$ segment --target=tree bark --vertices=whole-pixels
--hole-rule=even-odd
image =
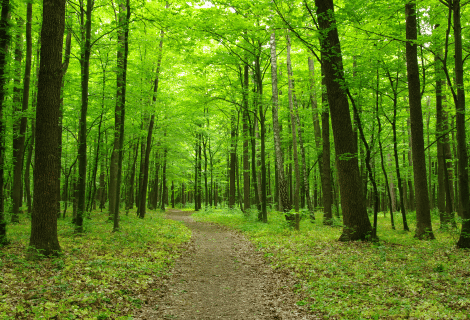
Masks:
[[[149,164],[151,147],[152,135],[154,124],[155,115],[156,114],[152,113],[150,120],[146,145],[145,152],[145,156],[143,168],[143,175],[140,187],[139,195],[140,199],[140,203],[138,209],[139,217],[143,219],[145,216],[146,207],[147,189],[149,170]],[[159,46],[159,54],[157,64],[156,75],[154,83],[152,102],[152,108],[155,104],[158,90],[160,70],[162,57],[162,52],[164,32],[163,33],[163,29],[161,32]]]
[[[134,189],[135,179],[136,165],[138,154],[138,143],[134,143],[133,153],[134,155],[130,169],[130,174],[128,184],[129,189],[128,190],[126,200],[126,211],[127,211],[133,208],[134,202]]]
[[[139,195],[140,203],[138,208],[138,212],[139,218],[143,219],[145,217],[146,209],[147,187],[148,181],[150,152],[151,146],[152,136],[154,124],[155,114],[152,114],[150,120],[147,139],[143,169],[143,178],[140,187]],[[159,88],[158,87],[158,80],[154,81],[156,82],[155,87]],[[154,98],[156,102],[156,93],[154,90]],[[158,79],[158,75],[157,78]]]
[[[323,225],[333,225],[333,216],[332,209],[333,201],[331,171],[330,163],[331,159],[330,135],[329,112],[328,99],[326,89],[326,81],[323,67],[321,68],[322,80],[322,112],[321,116],[322,120],[322,126],[321,130],[322,140],[322,163],[321,178],[323,201]]]
[[[196,136],[195,153],[194,173],[194,195],[195,211],[199,211],[200,207],[199,209],[197,198],[197,194],[198,186],[200,182],[198,178],[199,178],[198,169],[198,164],[199,158],[198,147],[200,142],[199,139],[199,135],[197,132]]]
[[[243,70],[243,78],[242,82],[243,88],[243,108],[242,113],[243,129],[243,175],[244,205],[244,209],[246,210],[250,209],[250,174],[249,151],[250,132],[249,129],[249,109],[248,101],[249,79],[249,66],[245,63]]]
[[[21,102],[21,90],[20,86],[21,68],[21,63],[23,56],[23,41],[22,37],[23,19],[19,16],[17,19],[16,46],[15,51],[14,74],[13,101],[14,115],[13,136],[13,185],[11,194],[12,198],[12,214],[11,223],[19,223],[19,213],[22,202],[21,196],[22,186],[22,176],[24,153],[24,143],[25,141],[24,134],[26,130],[26,119],[23,115],[25,110],[23,110],[24,106]],[[31,57],[29,57],[29,71],[31,67]]]
[[[406,49],[407,71],[411,127],[412,147],[413,169],[415,184],[416,207],[417,227],[415,233],[415,237],[419,239],[435,239],[432,230],[427,183],[426,165],[424,147],[423,122],[421,103],[419,68],[417,58],[417,45],[413,42],[417,40],[417,22],[415,5],[414,1],[410,1],[405,5],[406,15]]]
[[[291,209],[291,204],[288,193],[286,178],[284,172],[284,168],[283,153],[281,147],[280,127],[278,117],[279,104],[278,97],[277,61],[276,46],[275,37],[275,33],[272,33],[270,42],[271,52],[271,67],[272,89],[272,107],[273,129],[274,143],[276,156],[275,158],[276,162],[275,166],[278,179],[280,210],[287,214]]]
[[[235,178],[236,180],[236,148],[237,130],[237,126],[235,110],[232,110],[231,119],[231,125],[230,134],[231,138],[230,147],[230,157],[229,180],[229,208],[233,209],[235,205],[236,187],[235,188],[236,183]]]
[[[166,178],[167,158],[167,150],[165,147],[163,154],[163,164],[162,179],[162,183],[161,188],[162,186],[161,197],[161,209],[164,213],[165,210],[165,206],[166,190]],[[165,135],[166,137],[166,132]]]
[[[296,130],[296,121],[294,111],[294,102],[295,96],[293,80],[293,74],[291,64],[290,54],[291,48],[290,38],[288,34],[286,35],[287,47],[287,56],[286,60],[288,77],[288,95],[291,125],[292,142],[293,150],[294,168],[295,184],[293,196],[295,212],[298,213],[300,210],[300,202],[299,204],[300,196],[300,171],[298,157]]]
[[[265,116],[263,98],[263,94],[262,73],[260,63],[260,57],[259,55],[255,57],[255,69],[254,76],[255,74],[256,92],[256,101],[258,108],[259,115],[260,137],[260,166],[261,178],[260,184],[261,216],[263,222],[267,224],[267,204],[266,197],[267,199],[266,190],[266,154],[265,139],[266,133]],[[261,51],[261,44],[262,43],[258,42],[258,50]]]
[[[35,258],[40,254],[47,256],[56,254],[61,250],[57,234],[57,184],[59,180],[58,174],[57,161],[59,138],[57,127],[59,122],[60,94],[62,75],[62,61],[63,39],[65,20],[65,0],[50,0],[49,5],[43,7],[43,21],[41,33],[41,50],[40,59],[41,63],[39,74],[36,120],[37,125],[35,146],[34,197],[30,241],[29,245],[30,255]]]
[[[457,248],[470,248],[470,205],[468,177],[468,156],[466,144],[465,119],[465,105],[464,76],[462,52],[462,33],[460,6],[461,0],[453,0],[453,14],[454,30],[455,52],[455,76],[457,91],[455,104],[456,108],[456,120],[457,142],[459,165],[459,186],[460,204],[463,219],[460,237],[457,243]]]
[[[0,247],[9,243],[7,238],[6,225],[4,210],[4,171],[5,149],[5,143],[4,139],[5,135],[5,123],[3,115],[4,111],[6,90],[5,86],[6,82],[5,72],[8,43],[10,39],[9,29],[10,29],[8,18],[10,11],[10,4],[9,0],[1,0],[2,8],[0,22]]]
[[[114,147],[111,159],[109,196],[110,206],[110,215],[113,219],[113,231],[119,231],[120,188],[122,173],[122,167],[125,115],[126,84],[128,44],[129,20],[131,15],[129,0],[127,0],[125,5],[122,0],[119,4],[118,24],[122,26],[118,32],[117,69],[118,67],[117,82],[117,88],[115,114],[115,122]]]
[[[343,241],[354,240],[367,240],[372,232],[372,227],[368,218],[365,203],[365,199],[361,191],[361,186],[358,163],[356,155],[357,151],[354,146],[352,125],[349,110],[349,105],[344,86],[343,65],[340,44],[334,16],[333,0],[314,0],[317,7],[317,14],[320,30],[323,34],[320,39],[322,52],[324,56],[323,62],[325,74],[325,78],[334,136],[338,171],[338,178],[341,190],[341,203],[343,215],[343,233],[339,240]]]
[[[79,233],[83,233],[83,219],[86,209],[86,185],[87,163],[87,125],[86,120],[87,116],[89,87],[89,63],[91,51],[91,16],[94,4],[94,0],[87,0],[86,9],[86,22],[84,22],[83,11],[83,7],[81,7],[81,17],[82,27],[84,27],[84,34],[82,34],[82,40],[83,46],[81,49],[80,66],[81,64],[81,107],[79,127],[78,166],[79,164],[78,181],[78,199],[77,216],[75,222],[75,232]]]

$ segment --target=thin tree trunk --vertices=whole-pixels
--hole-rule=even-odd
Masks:
[[[298,214],[300,210],[299,197],[300,199],[300,171],[298,158],[296,130],[296,121],[294,111],[294,104],[295,96],[293,80],[293,74],[291,64],[290,54],[291,48],[289,35],[287,33],[286,37],[287,43],[287,60],[288,86],[288,92],[289,104],[291,128],[293,151],[294,166],[295,182],[295,187],[293,195],[295,212]]]
[[[275,33],[272,33],[270,42],[271,50],[271,66],[272,88],[272,101],[273,105],[272,108],[273,128],[273,132],[276,158],[276,174],[278,178],[279,200],[280,206],[280,210],[287,214],[291,209],[291,203],[288,195],[286,178],[284,172],[284,168],[283,153],[281,147],[280,127],[278,117],[279,104],[278,97],[277,61]]]
[[[19,213],[22,202],[21,195],[22,185],[22,181],[21,177],[23,168],[24,142],[24,134],[26,130],[26,119],[23,115],[26,110],[22,110],[24,106],[21,102],[21,90],[20,86],[21,78],[21,63],[23,55],[23,42],[22,37],[23,19],[20,17],[17,18],[16,46],[15,50],[14,75],[13,100],[14,115],[13,136],[13,185],[11,194],[12,198],[12,214],[11,223],[19,223]],[[30,69],[31,61],[29,56],[29,71]]]
[[[330,164],[331,160],[330,135],[329,126],[330,128],[329,119],[329,115],[328,98],[326,90],[326,81],[323,67],[321,68],[322,80],[322,134],[322,164],[321,179],[323,199],[323,209],[324,213],[323,220],[324,225],[333,225],[333,215],[332,210],[333,200],[331,170]]]
[[[198,134],[196,134],[195,154],[194,173],[195,182],[194,183],[194,195],[195,211],[199,211],[201,209],[198,207],[197,196],[198,184],[200,183],[198,177],[199,179],[198,168],[198,164],[199,158],[198,147],[199,141]]]
[[[124,27],[119,29],[118,36],[117,64],[118,66],[117,87],[115,117],[115,125],[114,146],[111,163],[110,192],[109,191],[110,209],[110,214],[113,218],[113,231],[119,231],[120,188],[122,171],[123,148],[124,134],[125,112],[126,84],[128,44],[128,27],[130,16],[130,7],[129,0],[127,0],[126,5],[121,1],[119,4],[118,24]]]
[[[230,147],[230,156],[229,179],[229,208],[234,208],[235,204],[236,188],[235,190],[236,182],[235,180],[236,176],[235,172],[236,170],[236,153],[237,125],[235,111],[236,110],[232,110],[231,119],[231,125],[230,134],[231,138]]]
[[[35,121],[33,118],[31,121],[31,131],[30,140],[27,149],[27,155],[25,165],[24,182],[27,204],[28,210],[28,214],[32,214],[32,202],[31,191],[30,172],[30,168],[32,161],[33,149],[35,141]]]
[[[382,172],[384,176],[385,183],[385,187],[387,194],[391,218],[391,225],[393,230],[395,230],[394,215],[394,209],[392,200],[391,191],[389,186],[389,182],[383,154],[383,149],[381,137],[382,127],[379,112],[379,70],[377,67],[377,76],[376,99],[376,108],[375,112],[378,125],[378,131],[377,136],[379,148],[381,163]],[[384,207],[384,216],[385,214],[385,205]]]
[[[254,71],[256,82],[256,100],[258,107],[259,116],[260,134],[260,164],[261,180],[260,187],[261,196],[260,194],[261,206],[261,215],[263,223],[267,223],[267,212],[266,189],[266,156],[265,137],[266,133],[265,120],[265,116],[263,98],[263,94],[262,73],[260,65],[260,57],[259,55],[255,57],[255,73]],[[258,48],[261,52],[261,44],[262,43],[258,42]]]
[[[249,66],[245,63],[243,70],[243,78],[242,82],[243,88],[243,109],[242,113],[243,129],[243,171],[244,203],[244,209],[247,210],[250,208],[250,174],[249,151],[249,142],[250,138],[249,123],[249,109],[248,101],[249,79]]]
[[[150,156],[152,135],[154,124],[155,115],[156,114],[152,113],[149,126],[146,146],[145,151],[145,157],[143,167],[143,175],[140,187],[139,195],[140,199],[140,203],[138,207],[138,211],[139,217],[143,219],[145,216],[146,207],[147,189],[149,169],[149,162]],[[158,90],[160,70],[162,57],[162,52],[164,32],[163,33],[163,29],[160,34],[159,50],[159,54],[157,62],[156,76],[155,78],[153,92],[152,102],[152,106],[155,106]]]
[[[134,202],[134,189],[135,179],[136,165],[138,154],[138,143],[134,143],[133,153],[134,155],[130,169],[130,174],[128,184],[129,189],[128,190],[126,200],[127,201],[126,206],[126,211],[127,211],[133,208]]]
[[[139,193],[140,203],[138,210],[139,218],[143,219],[145,217],[146,209],[147,188],[148,180],[149,163],[151,144],[154,122],[155,115],[152,113],[150,121],[148,132],[147,141],[145,152],[145,156],[143,168],[143,178],[141,184]],[[158,80],[155,80],[156,85],[154,86],[158,87]],[[156,92],[154,92],[154,99],[156,99]],[[158,75],[157,78],[158,79]]]
[[[79,233],[83,233],[83,218],[86,210],[85,206],[86,196],[86,184],[87,162],[87,123],[86,123],[88,104],[89,71],[89,65],[91,50],[91,16],[94,4],[94,0],[87,0],[86,11],[86,22],[83,21],[83,7],[81,10],[82,28],[84,25],[85,33],[82,37],[83,45],[81,49],[81,58],[80,62],[81,66],[81,109],[79,127],[79,135],[78,158],[79,167],[78,178],[78,206],[77,217],[75,221],[75,232]]]
[[[166,177],[167,157],[167,150],[165,147],[163,154],[163,164],[162,179],[162,183],[161,188],[162,186],[161,197],[161,210],[164,211],[165,211],[165,207],[166,187]],[[165,131],[165,135],[166,137],[166,133]]]

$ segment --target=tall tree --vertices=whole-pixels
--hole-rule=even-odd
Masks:
[[[231,122],[230,133],[231,138],[230,143],[230,156],[229,179],[229,204],[228,202],[230,208],[234,208],[236,197],[235,199],[236,193],[235,182],[236,176],[236,167],[237,155],[236,150],[237,130],[238,124],[237,122],[236,111],[234,108],[231,113],[230,124]],[[202,143],[198,146],[200,147]],[[202,133],[199,134],[202,135]],[[201,161],[201,159],[198,160]]]
[[[6,225],[4,209],[4,172],[5,150],[4,140],[5,134],[5,122],[3,118],[5,103],[5,96],[6,92],[5,83],[6,83],[5,72],[6,60],[8,44],[10,39],[8,18],[10,10],[10,4],[9,0],[2,0],[2,8],[0,22],[0,246],[8,243],[6,229]]]
[[[63,39],[65,23],[65,0],[50,0],[49,5],[43,6],[43,20],[41,34],[41,48],[40,59],[41,63],[39,73],[36,119],[35,164],[34,179],[34,198],[31,224],[30,253],[33,257],[39,254],[48,256],[53,255],[61,250],[58,239],[57,232],[57,184],[59,180],[57,167],[58,163],[57,158],[59,142],[59,137],[57,127],[59,121],[60,93],[62,77],[62,59]]]
[[[240,77],[242,81],[243,95],[243,108],[242,112],[243,132],[243,178],[244,200],[244,209],[247,210],[250,208],[250,174],[249,151],[249,143],[250,139],[249,124],[249,103],[248,99],[249,81],[249,68],[248,64],[244,64],[243,71],[243,79],[241,76],[242,72],[240,67]]]
[[[431,217],[429,205],[429,199],[426,176],[426,167],[424,147],[423,122],[421,100],[419,69],[417,58],[417,28],[416,5],[414,0],[407,2],[405,6],[406,16],[406,52],[407,70],[411,128],[413,169],[415,184],[416,207],[417,225],[415,237],[419,239],[434,239],[431,222]]]
[[[94,0],[87,0],[86,5],[86,13],[82,5],[81,7],[81,24],[84,29],[82,35],[82,42],[80,59],[81,73],[81,106],[79,128],[78,164],[79,168],[77,186],[78,184],[78,199],[77,216],[75,220],[75,231],[79,233],[83,232],[83,219],[86,209],[86,186],[87,164],[87,117],[89,88],[89,84],[91,44],[91,26],[92,12],[94,4]]]
[[[468,154],[466,142],[465,119],[465,101],[464,80],[462,36],[461,11],[461,0],[454,0],[448,4],[453,6],[453,12],[455,57],[455,71],[456,95],[454,95],[456,110],[456,120],[457,142],[459,165],[459,197],[462,212],[463,222],[460,237],[457,243],[457,247],[462,248],[470,248],[470,197],[468,171]]]
[[[276,44],[275,33],[273,32],[270,39],[271,59],[271,68],[272,90],[272,108],[273,128],[274,144],[276,157],[275,158],[276,162],[275,167],[278,178],[278,184],[280,208],[285,212],[289,212],[291,209],[291,205],[287,189],[287,183],[284,172],[284,168],[283,153],[281,147],[280,127],[279,123],[278,114],[279,107],[278,90],[277,63]]]
[[[141,183],[139,195],[140,195],[140,203],[138,207],[138,213],[140,218],[144,218],[146,209],[147,189],[149,170],[150,153],[151,149],[152,134],[154,125],[155,116],[155,112],[152,111],[152,114],[150,120],[148,132],[147,141],[145,152],[144,166],[143,173],[143,178]],[[153,93],[152,97],[151,108],[155,107],[158,89],[160,70],[161,66],[162,54],[164,31],[162,30],[160,35],[159,50],[157,61],[157,66],[153,89]]]
[[[17,27],[15,49],[14,77],[13,100],[14,111],[13,142],[13,177],[12,200],[12,223],[19,223],[19,212],[22,202],[22,179],[21,179],[23,168],[24,138],[24,134],[26,130],[26,119],[23,119],[24,107],[21,102],[21,90],[20,86],[21,68],[21,64],[23,56],[23,41],[22,37],[23,19],[19,16],[17,19]],[[31,64],[31,59],[29,62],[29,69]]]
[[[354,147],[352,124],[350,116],[348,99],[345,90],[341,49],[334,14],[333,0],[315,0],[317,17],[320,30],[320,38],[321,50],[324,57],[322,61],[325,74],[325,79],[331,116],[336,153],[339,185],[341,190],[341,205],[343,213],[343,232],[339,240],[343,241],[354,240],[367,240],[371,234],[372,230],[365,206],[365,200],[362,194],[358,163],[356,155],[357,151]]]
[[[120,188],[121,182],[124,139],[125,110],[126,92],[127,65],[128,47],[129,22],[131,13],[129,0],[125,2],[122,0],[118,2],[119,11],[117,21],[120,27],[118,31],[117,69],[117,88],[115,114],[115,127],[113,153],[112,153],[110,173],[111,172],[109,194],[110,208],[110,215],[113,220],[113,231],[119,231]]]
[[[293,76],[290,53],[291,53],[291,44],[289,35],[287,33],[286,37],[287,43],[287,51],[286,61],[288,77],[288,93],[290,116],[291,131],[292,137],[293,155],[294,163],[295,185],[293,196],[294,204],[295,211],[298,213],[300,209],[299,203],[300,197],[300,172],[298,156],[297,143],[297,136],[296,121],[294,111],[295,96]]]

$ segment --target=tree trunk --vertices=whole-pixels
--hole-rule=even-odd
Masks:
[[[317,15],[320,28],[324,33],[320,40],[322,52],[324,56],[323,61],[327,91],[335,142],[339,183],[341,190],[341,203],[344,223],[343,232],[339,240],[345,241],[350,240],[367,240],[372,232],[372,228],[368,218],[365,203],[365,199],[361,191],[361,185],[357,158],[353,156],[358,152],[354,147],[352,124],[349,111],[349,105],[344,86],[342,57],[336,23],[333,15],[334,9],[333,0],[314,0],[317,7]]]
[[[454,223],[453,215],[452,198],[451,194],[452,188],[449,182],[449,175],[447,164],[447,149],[450,154],[450,148],[448,136],[448,126],[447,115],[444,110],[445,92],[445,81],[442,72],[441,54],[435,56],[436,87],[436,129],[437,151],[437,173],[438,177],[437,194],[437,203],[440,219],[440,228],[445,228]]]
[[[143,174],[139,194],[140,204],[139,202],[138,211],[139,217],[143,219],[145,216],[146,207],[147,189],[149,170],[149,165],[151,146],[152,135],[154,124],[155,115],[156,114],[152,113],[150,120],[146,145],[145,152],[145,157],[143,167]],[[157,64],[156,75],[154,83],[152,102],[152,108],[155,104],[158,90],[160,69],[161,65],[162,54],[163,38],[164,34],[162,30],[159,45],[159,54]]]
[[[322,117],[321,115],[322,121],[322,164],[321,179],[323,199],[323,213],[324,211],[323,222],[324,225],[332,225],[333,221],[332,207],[333,203],[332,183],[330,162],[331,162],[330,134],[329,127],[330,127],[329,120],[329,113],[328,98],[326,90],[326,80],[323,67],[321,68],[322,78]]]
[[[4,139],[5,135],[5,122],[3,118],[5,103],[5,97],[7,89],[5,87],[6,81],[5,72],[8,43],[10,39],[10,28],[8,20],[10,9],[10,4],[9,0],[2,0],[2,8],[0,22],[0,246],[8,244],[6,229],[6,224],[4,210],[4,172],[5,150],[5,143]]]
[[[291,203],[288,194],[286,178],[284,172],[284,168],[283,153],[281,147],[280,127],[278,117],[279,102],[278,99],[278,90],[277,67],[277,59],[276,50],[275,33],[272,33],[270,42],[271,50],[271,66],[272,88],[272,104],[273,132],[276,158],[276,164],[275,166],[278,179],[280,210],[285,213],[291,211]]]
[[[113,218],[113,231],[119,231],[120,188],[122,173],[122,168],[124,132],[125,114],[126,83],[127,67],[128,41],[128,37],[130,13],[130,7],[129,0],[127,0],[125,6],[122,0],[119,4],[118,22],[122,27],[118,32],[117,69],[118,67],[117,82],[116,107],[115,110],[115,123],[114,146],[111,163],[110,192],[109,196],[110,204],[110,214]],[[111,185],[113,188],[111,191]]]
[[[23,168],[24,142],[24,134],[26,130],[26,119],[23,115],[26,110],[22,110],[24,106],[21,102],[21,90],[20,86],[21,68],[21,63],[23,55],[23,42],[22,37],[23,19],[19,16],[17,19],[16,46],[15,50],[14,75],[13,100],[14,117],[13,134],[13,185],[11,194],[12,198],[12,214],[11,223],[19,223],[19,212],[22,205],[21,193],[22,187],[22,181],[21,177]],[[30,69],[31,61],[29,57],[29,71]]]
[[[194,173],[195,182],[194,183],[194,197],[195,211],[199,211],[200,209],[198,206],[197,198],[197,194],[198,186],[200,182],[198,178],[199,178],[198,169],[198,163],[199,159],[198,146],[200,141],[199,140],[199,135],[197,132],[196,136],[195,153]]]
[[[174,210],[175,206],[175,195],[174,188],[175,190],[174,185],[174,181],[172,181],[171,186],[171,205]]]
[[[136,165],[138,154],[138,143],[134,143],[133,153],[134,155],[130,169],[130,174],[128,183],[128,187],[129,187],[126,199],[126,211],[127,211],[133,208],[134,202],[134,189],[135,179]]]
[[[235,205],[236,188],[235,190],[236,183],[235,178],[236,180],[236,148],[237,130],[237,126],[235,110],[232,110],[231,119],[231,125],[230,134],[231,138],[230,147],[230,157],[229,180],[229,208],[233,209]]]
[[[392,182],[389,184],[387,171],[385,165],[382,142],[381,137],[382,127],[379,112],[379,69],[377,66],[377,71],[376,104],[376,108],[375,112],[378,125],[378,131],[377,136],[379,147],[380,156],[382,172],[384,176],[386,193],[387,193],[387,197],[390,210],[391,222],[392,229],[395,230],[394,215],[394,209],[395,209],[393,205],[391,188]],[[385,216],[385,205],[383,210]]]
[[[434,239],[431,222],[431,217],[429,205],[429,199],[426,176],[426,165],[424,147],[423,124],[420,87],[419,68],[417,58],[417,46],[413,41],[417,39],[417,22],[415,6],[415,2],[409,2],[405,5],[406,15],[406,56],[410,112],[412,145],[413,169],[415,184],[416,208],[417,225],[415,237],[419,239]]]
[[[299,166],[297,146],[296,127],[296,122],[294,112],[294,104],[295,96],[293,80],[293,74],[291,65],[290,52],[291,47],[290,42],[290,38],[288,34],[286,35],[287,45],[287,58],[286,65],[287,63],[288,83],[288,92],[289,104],[291,128],[292,139],[293,153],[294,164],[295,186],[293,196],[295,212],[298,213],[300,210],[299,197],[300,199],[300,171]]]
[[[207,153],[207,136],[204,140],[203,138],[203,144],[204,164],[204,196],[205,208],[207,208],[209,204],[208,202],[209,198],[208,185],[207,168],[208,164]]]
[[[249,109],[248,101],[249,79],[249,66],[245,63],[243,70],[243,109],[242,113],[243,129],[243,175],[244,205],[244,209],[246,210],[250,209],[250,174],[249,151],[249,142],[250,138],[249,125]]]
[[[89,71],[89,63],[91,51],[91,18],[94,2],[93,0],[87,0],[86,13],[86,22],[83,21],[83,8],[81,8],[81,21],[85,34],[82,34],[82,40],[83,46],[81,49],[81,58],[80,62],[81,68],[81,107],[79,127],[79,135],[78,158],[79,167],[78,180],[78,206],[77,217],[75,221],[75,232],[79,233],[83,233],[83,217],[85,213],[86,189],[87,159],[87,123],[86,123],[88,103]]]
[[[455,51],[455,74],[457,91],[455,104],[456,108],[456,121],[457,141],[459,165],[459,186],[460,204],[463,219],[460,237],[457,243],[457,248],[470,248],[470,207],[468,176],[468,157],[466,143],[465,120],[465,105],[464,76],[462,52],[462,31],[460,11],[460,0],[453,0],[453,12]]]
[[[36,257],[40,254],[48,256],[56,254],[61,250],[57,234],[57,184],[59,180],[58,174],[57,161],[59,138],[57,127],[59,122],[60,94],[62,75],[62,61],[63,39],[65,20],[65,0],[51,0],[50,5],[43,7],[43,21],[41,33],[41,46],[39,79],[36,118],[37,125],[35,146],[34,197],[29,248],[31,257]]]
[[[165,147],[163,154],[163,164],[162,179],[162,183],[161,188],[162,186],[161,197],[161,210],[164,211],[165,211],[165,207],[166,189],[166,177],[167,157],[167,150]],[[165,135],[166,137],[166,132]]]
[[[203,138],[202,137],[202,133],[200,133],[199,136],[198,153],[199,153],[198,170],[197,168],[199,182],[198,186],[197,195],[197,200],[199,209],[203,208],[202,207],[202,142]],[[165,195],[168,197],[168,194]]]
[[[267,224],[267,212],[266,189],[266,156],[265,137],[266,133],[265,120],[265,116],[263,98],[263,94],[262,73],[260,63],[260,57],[259,55],[255,57],[255,73],[254,71],[256,86],[256,95],[255,97],[258,108],[259,115],[260,137],[260,165],[261,179],[260,183],[261,217],[263,222]],[[261,44],[262,43],[258,42],[258,50],[261,51]]]
[[[140,187],[139,196],[140,203],[138,207],[138,212],[139,218],[143,219],[145,216],[146,210],[147,188],[148,182],[150,153],[152,137],[154,122],[155,115],[152,113],[150,120],[148,131],[147,141],[145,151],[145,157],[143,167],[143,175]],[[154,90],[154,99],[156,99],[156,93]],[[158,83],[158,79],[154,82]],[[154,86],[158,87],[158,84]]]

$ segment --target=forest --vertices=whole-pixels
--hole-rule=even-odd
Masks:
[[[192,234],[184,224],[163,218],[169,208],[195,213],[194,219],[225,225],[242,232],[262,251],[273,266],[290,270],[300,281],[298,306],[306,305],[324,316],[343,318],[392,318],[397,315],[419,318],[464,318],[470,311],[469,281],[470,207],[466,103],[470,85],[470,3],[458,0],[369,0],[365,1],[323,0],[292,1],[278,0],[144,1],[130,0],[1,0],[0,39],[0,265],[5,279],[0,281],[0,296],[8,302],[0,309],[2,319],[52,317],[75,305],[68,318],[125,318],[132,309],[144,305],[134,283],[116,284],[104,274],[106,267],[125,278],[146,277],[146,288],[168,272]],[[420,278],[423,292],[413,287],[405,308],[390,306],[405,303],[401,300],[379,307],[370,299],[370,313],[355,309],[354,302],[366,289],[337,283],[330,288],[312,275],[327,272],[327,278],[354,276],[345,269],[360,262],[361,251],[381,274],[389,256],[398,265],[403,260],[410,268],[402,273]],[[70,293],[71,301],[58,302],[36,288],[41,282],[80,283],[90,267],[116,294],[99,293],[91,307],[77,296],[84,286],[58,287],[57,298]],[[116,311],[98,306],[113,304],[118,292],[126,298]],[[430,293],[423,308],[415,292]],[[394,290],[381,283],[378,297]],[[336,270],[320,253],[330,251]],[[66,279],[65,270],[77,271],[74,280]],[[400,281],[392,267],[389,282]],[[426,287],[425,271],[434,275]],[[25,281],[24,274],[31,273],[35,281]],[[355,279],[370,277],[353,271]],[[348,295],[354,300],[338,302]],[[321,294],[311,288],[324,288]]]

